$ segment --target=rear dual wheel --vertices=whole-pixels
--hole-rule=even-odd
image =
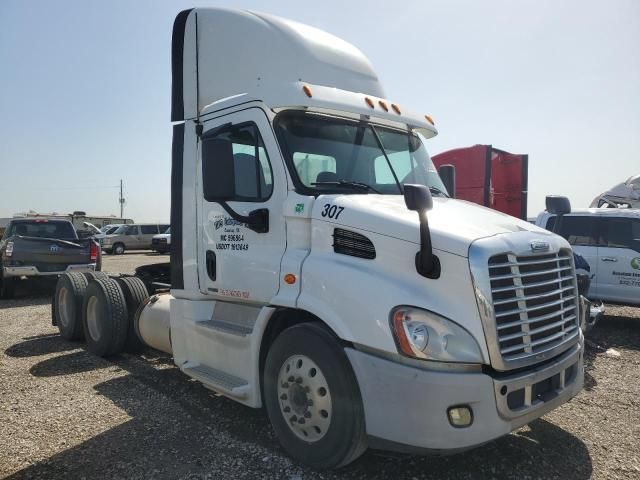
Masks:
[[[128,312],[125,298],[122,289],[116,280],[109,278],[103,279],[97,278],[90,281],[85,292],[82,310],[83,314],[83,324],[87,348],[91,353],[103,357],[120,353],[124,348],[127,339],[128,325]]]
[[[83,299],[88,282],[86,277],[81,273],[66,273],[58,279],[52,305],[52,311],[53,319],[58,327],[61,336],[68,340],[79,340],[83,338],[82,311]]]
[[[264,395],[267,412],[277,436],[285,450],[294,458],[315,468],[337,468],[352,462],[364,452],[367,446],[363,408],[357,381],[343,349],[333,334],[319,324],[305,323],[288,328],[279,335],[272,345],[267,356],[264,372]]]

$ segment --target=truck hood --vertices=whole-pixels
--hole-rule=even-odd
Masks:
[[[479,205],[465,201],[439,197],[433,197],[433,210],[427,212],[433,245],[435,249],[466,257],[471,243],[478,239],[510,232],[529,231],[542,236],[551,235],[551,233],[530,223]],[[351,227],[419,244],[419,217],[417,212],[408,210],[402,195],[384,195],[365,194],[361,195],[320,195],[315,203],[312,215],[314,219],[335,223],[347,228]],[[331,220],[331,211],[324,206],[328,204],[345,208]]]

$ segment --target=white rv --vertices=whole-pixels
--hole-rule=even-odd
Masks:
[[[170,292],[153,295],[139,309],[122,279],[93,278],[84,291],[83,282],[59,284],[57,299],[73,298],[64,288],[83,296],[82,315],[76,318],[63,307],[56,309],[62,329],[82,321],[89,349],[101,355],[117,353],[124,344],[133,309],[136,333],[148,345],[172,353],[176,366],[211,389],[255,409],[264,406],[284,450],[300,461],[317,468],[334,468],[352,462],[369,447],[414,451],[452,452],[474,447],[506,434],[570,400],[583,385],[583,347],[574,266],[570,246],[564,239],[524,221],[449,196],[427,153],[426,142],[437,133],[432,119],[388,98],[368,60],[355,46],[315,28],[265,14],[219,9],[192,9],[178,14],[173,31],[173,139],[171,227],[172,242]]]

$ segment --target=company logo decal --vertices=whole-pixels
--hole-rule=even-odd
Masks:
[[[295,206],[295,213],[297,213],[299,214],[304,212],[304,204],[302,203],[297,203]]]
[[[630,264],[633,269],[640,270],[640,257],[636,257],[632,259],[631,260]]]
[[[55,253],[59,252],[62,249],[57,245],[55,244],[50,246],[50,252]]]
[[[530,243],[530,248],[532,252],[544,252],[548,251],[550,247],[548,243],[546,241],[538,240],[532,240]]]

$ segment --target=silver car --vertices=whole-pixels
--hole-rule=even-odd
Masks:
[[[102,249],[108,253],[117,255],[122,254],[127,250],[143,250],[152,248],[152,240],[153,236],[166,231],[169,226],[168,224],[130,224],[120,226],[116,231],[111,234],[105,236],[101,240]]]

